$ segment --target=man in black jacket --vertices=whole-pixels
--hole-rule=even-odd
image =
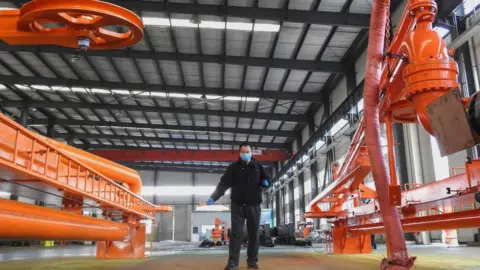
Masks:
[[[216,189],[206,203],[211,206],[216,201],[231,187],[231,233],[229,247],[229,259],[225,270],[237,270],[239,266],[239,259],[243,234],[243,227],[246,219],[247,222],[248,238],[247,262],[249,269],[259,269],[257,264],[258,260],[259,240],[258,234],[260,224],[262,196],[262,189],[270,186],[270,180],[262,165],[252,158],[251,147],[248,143],[243,143],[240,147],[240,155],[239,160],[233,163],[228,167]]]

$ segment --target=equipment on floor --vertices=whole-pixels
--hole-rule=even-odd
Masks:
[[[272,236],[274,237],[275,241],[274,240],[275,245],[294,245],[295,243],[295,224],[293,223],[288,223],[290,224],[283,225],[279,225],[279,226],[272,229]]]
[[[270,224],[262,224],[264,225],[260,225],[259,238],[259,242],[260,246],[270,247],[274,247],[275,245],[271,235],[271,231]]]
[[[229,241],[229,233],[228,222],[226,221],[221,220],[217,217],[214,222],[214,228],[212,231],[212,239],[214,244],[218,246],[225,245],[227,245]]]

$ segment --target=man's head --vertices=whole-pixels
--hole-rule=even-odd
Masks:
[[[247,143],[242,143],[239,148],[240,153],[240,157],[242,161],[246,162],[250,162],[252,154],[251,151],[251,146]]]

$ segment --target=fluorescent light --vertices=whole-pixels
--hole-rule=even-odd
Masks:
[[[348,121],[344,119],[340,119],[331,129],[328,133],[331,136],[333,136],[337,134],[342,128],[348,124]]]
[[[206,98],[209,99],[222,99],[222,96],[216,95],[206,95]]]
[[[133,91],[133,94],[139,96],[150,96],[150,92],[142,91]]]
[[[480,4],[480,0],[464,0],[463,3],[464,13],[467,15],[473,11],[474,11],[476,6]]]
[[[50,87],[43,85],[32,85],[31,87],[35,89],[42,90],[50,90]]]
[[[325,142],[321,140],[318,140],[315,145],[315,150],[319,150],[324,144],[325,146]]]
[[[130,91],[126,90],[112,90],[113,93],[123,95],[130,95]]]
[[[450,30],[446,28],[441,26],[438,26],[433,29],[439,34],[441,38],[443,38],[448,34],[450,33]]]
[[[173,93],[169,93],[168,95],[169,97],[180,98],[185,98],[188,96],[185,94]]]
[[[190,98],[201,99],[202,95],[196,94],[188,94],[188,98]]]
[[[280,29],[280,25],[278,24],[266,24],[256,23],[254,27],[254,31],[259,32],[278,32]]]
[[[58,91],[69,92],[71,91],[70,88],[63,86],[53,86],[50,88],[54,91]]]
[[[227,22],[226,27],[228,30],[249,31],[263,32],[277,32],[281,29],[279,24],[270,24],[254,23],[256,24],[241,22]],[[171,26],[174,27],[200,28],[205,29],[218,29],[220,30],[225,29],[225,22],[223,21],[203,21],[199,24],[195,24],[191,22],[187,19],[171,19]],[[170,21],[168,18],[148,17],[144,17],[142,18],[144,25],[170,27]]]
[[[31,90],[31,88],[23,85],[17,84],[14,85],[14,86],[19,89],[24,90]]]
[[[357,103],[357,107],[358,111],[359,112],[363,111],[364,107],[364,100],[363,98]]]
[[[79,92],[86,93],[87,91],[87,89],[78,87],[74,87],[70,89],[74,92]]]
[[[5,87],[5,86],[0,84],[0,91],[8,89]]]
[[[160,92],[151,92],[151,94],[150,92],[151,96],[164,97],[166,97],[166,93]]]
[[[103,94],[109,94],[112,93],[108,90],[104,89],[93,88],[90,90],[94,93]]]
[[[242,101],[253,102],[257,102],[261,99],[260,98],[250,97],[230,96],[226,96],[224,97],[217,95],[206,95],[206,98],[212,100],[219,100],[223,99],[229,101]]]

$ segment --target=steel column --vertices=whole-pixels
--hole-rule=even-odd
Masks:
[[[399,123],[393,123],[393,130],[395,155],[395,160],[397,172],[398,183],[403,187],[408,183],[408,171],[406,154],[405,147],[407,147],[404,136],[403,125]]]
[[[20,124],[25,127],[27,127],[28,120],[30,112],[30,110],[29,106],[25,106],[21,112],[20,120]]]
[[[275,202],[276,221],[275,226],[279,226],[281,223],[281,213],[280,209],[281,207],[280,196],[280,192],[276,192],[275,194],[274,192],[275,200],[276,204]]]
[[[47,137],[52,138],[54,138],[55,134],[55,124],[56,124],[54,119],[53,118],[49,118],[48,120],[47,129]]]

